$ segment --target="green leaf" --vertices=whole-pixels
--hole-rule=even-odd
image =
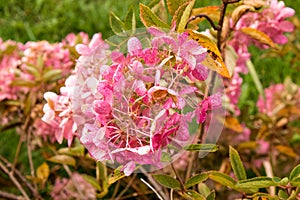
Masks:
[[[289,180],[292,180],[300,176],[300,164],[299,164],[295,167],[294,167],[289,176]]]
[[[162,28],[169,28],[169,25],[162,21],[152,12],[150,8],[145,5],[144,5],[140,3],[140,18],[143,24],[147,27],[154,26]]]
[[[110,26],[112,30],[115,34],[120,36],[124,36],[125,26],[124,22],[123,22],[112,12],[110,12],[109,19]]]
[[[193,190],[187,190],[186,193],[191,199],[192,197],[192,200],[206,200],[206,198],[204,196]]]
[[[297,178],[293,178],[293,180],[290,181],[292,182],[290,182],[292,186],[296,187],[300,187],[300,177],[295,177]]]
[[[12,86],[16,86],[27,87],[31,88],[37,85],[36,84],[34,81],[30,80],[19,79],[15,79],[11,84]]]
[[[84,147],[81,145],[77,145],[79,146],[76,146],[72,148],[62,148],[58,150],[58,153],[61,154],[65,154],[73,156],[84,156]]]
[[[133,32],[134,33],[136,29],[136,23],[135,14],[133,9],[132,6],[131,6],[128,11],[125,17],[124,24],[126,30],[129,30]]]
[[[247,179],[246,172],[238,152],[231,146],[229,148],[229,156],[231,165],[234,172],[234,173],[238,179],[239,180],[243,180]]]
[[[185,9],[180,19],[179,25],[178,26],[177,31],[180,32],[180,33],[185,31],[185,28],[191,14],[195,1],[196,0],[191,0],[193,1],[190,1],[188,6]]]
[[[180,182],[174,178],[170,176],[162,174],[157,174],[153,175],[154,179],[160,184],[168,188],[180,190],[181,189],[180,184]]]
[[[199,183],[197,188],[198,188],[199,193],[206,197],[211,193],[210,188],[204,183]]]
[[[209,192],[211,193],[206,197],[206,200],[215,200],[216,196],[214,189],[213,191]]]
[[[48,71],[43,74],[43,81],[46,82],[53,82],[60,79],[62,77],[61,73],[62,75],[62,71],[59,69],[52,69]]]
[[[219,147],[217,145],[213,144],[193,144],[191,145],[185,146],[184,149],[190,151],[198,151],[209,152],[213,152],[217,151]]]
[[[148,3],[148,7],[151,8],[155,6],[160,3],[160,0],[152,0],[152,1]]]
[[[186,188],[188,188],[204,181],[208,178],[208,174],[206,173],[201,173],[203,174],[198,174],[190,178],[189,178],[185,184]]]
[[[39,79],[41,76],[40,72],[38,70],[35,66],[29,66],[28,64],[25,68],[26,71],[37,79]]]
[[[278,195],[280,198],[287,199],[288,197],[287,193],[282,189],[280,189],[278,193]]]
[[[186,8],[189,4],[189,2],[187,2],[183,4],[178,8],[173,16],[172,21],[172,25],[175,21],[176,23],[176,27],[177,29],[180,22],[180,18],[181,19]]]
[[[277,186],[280,184],[272,179],[273,178],[268,177],[257,177],[253,178],[241,181],[237,183],[236,188],[244,190],[243,189],[261,188],[266,188],[272,186]]]
[[[232,178],[228,175],[217,171],[211,171],[207,172],[209,174],[209,178],[221,184],[222,185],[227,186],[231,188],[235,188],[235,186],[237,182]]]
[[[48,159],[47,160],[51,162],[62,164],[71,165],[71,166],[75,166],[76,162],[74,158],[70,156],[64,155],[56,155]]]
[[[85,174],[81,174],[84,179],[88,182],[95,188],[99,191],[100,191],[102,190],[100,185],[99,184],[99,183],[95,177]]]
[[[190,0],[166,0],[168,8],[169,11],[171,15],[174,15],[176,11],[177,11],[179,7],[183,5],[185,3],[189,1]]]

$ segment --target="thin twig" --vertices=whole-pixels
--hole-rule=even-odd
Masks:
[[[181,188],[182,192],[185,192],[186,190],[183,182],[181,178],[178,174],[174,167],[173,163],[171,163],[171,167],[173,171],[175,174],[176,178],[180,183]]]
[[[116,198],[116,200],[119,200],[125,193],[129,188],[131,185],[133,181],[136,177],[136,174],[134,174],[134,175],[130,180],[126,186]]]
[[[22,174],[19,170],[15,169],[14,168],[14,173],[17,177],[18,178],[22,181],[33,194],[36,200],[37,199],[41,199],[41,198],[38,193],[28,181]],[[4,157],[0,156],[0,160],[2,160],[8,168],[12,168],[12,164],[6,159]]]
[[[143,179],[141,178],[140,180],[150,188],[157,196],[160,200],[164,200],[156,190],[147,182]]]
[[[13,173],[12,173],[5,167],[1,161],[0,162],[0,167],[9,177],[12,181],[22,194],[25,199],[27,200],[31,199],[29,197],[21,185],[18,181],[13,175]]]
[[[159,185],[157,183],[153,178],[153,177],[146,172],[143,167],[140,167],[141,172],[144,174],[154,187],[158,193],[162,196],[164,200],[169,200],[169,197],[162,191],[162,187]]]
[[[20,200],[25,199],[21,196],[17,196],[13,194],[5,192],[6,191],[0,191],[0,198],[3,198],[11,200]]]

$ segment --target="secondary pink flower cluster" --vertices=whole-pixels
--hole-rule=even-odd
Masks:
[[[96,189],[89,183],[79,174],[74,172],[70,178],[71,179],[62,178],[58,178],[55,180],[55,184],[51,192],[51,197],[55,200],[62,200],[60,199],[69,200],[74,199],[91,200],[96,199]]]
[[[17,93],[19,89],[18,87],[15,87],[10,84],[15,80],[15,72],[16,68],[20,65],[21,54],[20,49],[24,48],[23,47],[23,44],[15,42],[16,41],[7,40],[9,41],[3,41],[0,37],[0,101],[4,100],[5,99],[17,99]]]
[[[242,82],[242,80],[238,73],[248,73],[248,70],[246,66],[246,61],[250,59],[251,55],[248,50],[248,47],[253,44],[260,48],[266,48],[268,47],[251,38],[240,30],[248,27],[256,29],[263,32],[271,38],[275,43],[280,44],[284,44],[287,42],[287,38],[284,35],[285,32],[292,32],[294,29],[294,25],[290,22],[285,19],[292,16],[296,13],[292,8],[286,7],[283,1],[271,0],[266,1],[266,7],[261,12],[253,13],[255,12],[250,12],[242,16],[234,28],[234,32],[233,39],[228,43],[236,50],[238,57],[233,77],[229,82],[229,92],[227,93],[233,105],[237,104],[240,93],[240,89]],[[234,110],[238,111],[237,106]]]
[[[257,102],[257,106],[260,112],[272,117],[276,116],[282,109],[290,108],[290,109],[294,110],[294,113],[290,113],[288,117],[290,118],[288,119],[292,119],[294,118],[293,114],[297,115],[297,109],[299,109],[300,105],[300,87],[291,83],[287,84],[275,84],[265,89],[265,100],[261,95],[259,98]]]
[[[150,27],[149,31],[152,36],[148,38],[151,42],[150,47],[143,47],[141,41],[135,37],[130,38],[127,43],[128,53],[117,51],[110,52],[108,45],[103,41],[100,34],[95,34],[88,45],[82,44],[76,46],[76,50],[80,55],[73,75],[67,80],[65,89],[60,90],[62,94],[46,93],[45,97],[48,102],[44,108],[45,114],[43,119],[52,125],[59,128],[61,132],[56,135],[59,142],[63,137],[71,141],[74,135],[78,136],[81,142],[87,149],[92,157],[100,161],[107,161],[116,162],[123,165],[122,171],[127,175],[131,175],[137,164],[148,164],[161,167],[161,153],[175,154],[176,150],[166,148],[170,143],[179,150],[190,138],[189,125],[194,117],[198,123],[204,122],[208,111],[222,107],[222,101],[219,93],[204,98],[204,94],[192,83],[206,80],[209,70],[200,64],[206,55],[206,49],[202,48],[198,43],[188,38],[187,33],[178,34],[173,31],[167,33]]]

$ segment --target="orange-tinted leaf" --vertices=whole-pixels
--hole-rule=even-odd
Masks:
[[[231,77],[227,68],[224,62],[220,52],[217,47],[216,43],[212,41],[209,37],[205,35],[192,30],[187,30],[189,37],[198,42],[199,44],[200,45],[207,49],[208,54],[206,58],[202,63],[205,66],[214,71],[215,71],[224,77],[229,78]]]
[[[277,45],[273,42],[271,38],[263,32],[253,28],[248,27],[246,28],[242,28],[241,31],[245,34],[258,41],[263,44],[265,44],[273,48],[276,48]]]
[[[240,133],[243,131],[243,128],[239,122],[237,118],[231,116],[227,116],[225,119],[225,124],[224,122],[225,127],[237,132]]]
[[[204,14],[208,16],[208,17],[214,21],[219,21],[220,12],[219,11],[219,6],[205,6],[207,7],[196,8],[192,10],[192,12],[191,16],[195,16],[200,14]],[[197,18],[189,23],[196,25],[204,20],[206,18]]]
[[[291,157],[296,158],[297,156],[297,155],[293,149],[291,147],[283,145],[278,145],[274,147],[276,147],[276,148],[279,152]]]

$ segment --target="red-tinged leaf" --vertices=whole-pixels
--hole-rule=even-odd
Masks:
[[[265,33],[254,28],[246,27],[248,28],[242,28],[241,31],[245,34],[256,40],[261,43],[269,46],[273,48],[276,48],[277,46],[268,35],[265,34]]]
[[[240,157],[237,151],[231,146],[229,148],[229,153],[230,163],[234,172],[234,173],[238,179],[239,180],[243,180],[247,179],[246,172]]]
[[[195,0],[191,0],[193,1],[189,1],[188,4],[184,10],[180,18],[180,21],[177,28],[177,31],[180,32],[180,33],[185,31],[185,28],[188,21],[190,17],[193,7],[195,3]]]
[[[156,27],[165,28],[169,28],[169,25],[162,21],[152,12],[150,8],[145,5],[140,3],[140,18],[143,24],[147,27],[155,26]]]
[[[177,11],[179,7],[183,5],[185,3],[191,0],[166,0],[168,8],[169,11],[171,15],[174,15],[176,11]]]
[[[64,155],[56,155],[52,157],[46,160],[48,160],[48,161],[56,163],[69,165],[74,166],[76,165],[76,162],[74,158],[70,156]]]
[[[207,180],[208,176],[208,174],[206,173],[201,173],[203,174],[198,174],[188,179],[186,183],[185,184],[186,188],[188,188],[200,183],[206,180]]]
[[[154,179],[160,184],[168,188],[180,190],[181,189],[180,184],[180,182],[174,178],[170,176],[162,174],[157,174],[153,175]]]

